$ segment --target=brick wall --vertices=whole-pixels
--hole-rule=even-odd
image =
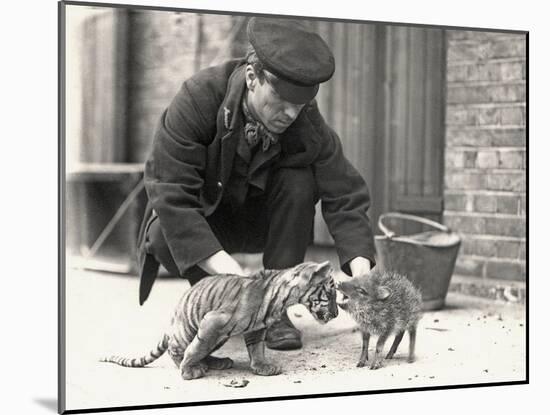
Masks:
[[[444,222],[462,235],[463,243],[456,269],[456,274],[492,279],[525,280],[526,232],[526,84],[526,39],[525,35],[466,31],[447,31],[447,86],[444,212]]]
[[[155,127],[162,112],[179,89],[183,81],[200,69],[210,65],[214,61],[219,62],[242,51],[236,50],[235,42],[231,42],[230,34],[235,25],[243,19],[237,16],[207,15],[161,11],[131,11],[129,18],[130,22],[129,35],[129,117],[128,134],[131,143],[128,158],[131,162],[143,162],[149,151]]]

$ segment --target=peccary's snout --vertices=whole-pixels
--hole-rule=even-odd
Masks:
[[[340,282],[335,286],[338,291],[337,301],[337,305],[344,310],[348,310],[347,309],[349,305],[349,301],[350,299],[347,293],[348,293],[350,288],[349,286],[350,285],[345,282]]]

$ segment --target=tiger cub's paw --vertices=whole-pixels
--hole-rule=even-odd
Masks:
[[[266,363],[256,363],[253,367],[252,365],[252,370],[255,374],[263,376],[270,376],[277,375],[281,373],[282,373],[282,369],[280,366],[272,364]]]
[[[206,356],[208,357],[204,358],[202,362],[206,364],[207,368],[215,370],[220,370],[229,369],[233,367],[233,360],[229,358],[220,358],[212,356]]]
[[[205,369],[205,365],[199,363],[199,364],[183,368],[182,372],[182,376],[184,380],[190,380],[200,378],[204,376],[205,376],[206,371]]]

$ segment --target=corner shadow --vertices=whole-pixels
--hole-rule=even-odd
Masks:
[[[34,402],[47,409],[53,411],[51,412],[57,413],[58,408],[57,405],[57,399],[53,398],[34,398]]]

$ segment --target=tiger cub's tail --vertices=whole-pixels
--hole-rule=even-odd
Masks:
[[[104,357],[99,360],[102,362],[106,362],[115,363],[122,366],[129,367],[143,367],[151,363],[157,359],[164,354],[168,347],[169,340],[169,336],[165,334],[156,347],[157,348],[152,349],[148,354],[139,358],[125,358],[120,356],[116,356]]]

